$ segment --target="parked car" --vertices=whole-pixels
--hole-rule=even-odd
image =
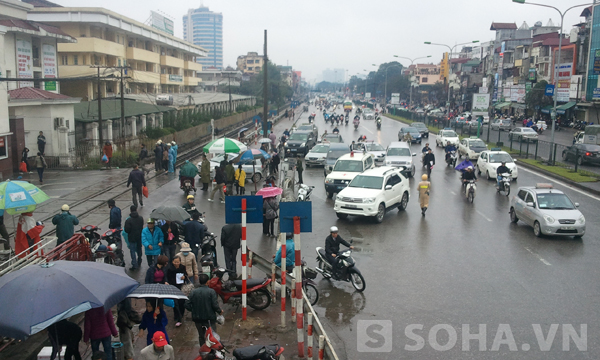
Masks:
[[[600,164],[600,146],[592,144],[576,144],[569,147],[562,152],[562,157],[564,161],[576,161],[580,165],[586,163],[596,164]]]
[[[411,127],[413,127],[417,129],[420,132],[421,136],[425,138],[429,138],[429,130],[427,126],[424,123],[420,122],[413,122],[411,125]]]
[[[332,170],[326,177],[324,181],[325,189],[328,197],[331,198],[333,194],[338,192],[349,184],[352,179],[358,174],[368,169],[375,167],[374,158],[372,154],[364,153],[356,153],[353,152],[340,156],[334,165]]]
[[[518,169],[516,165],[515,161],[507,152],[494,149],[481,152],[478,160],[476,165],[479,175],[485,174],[488,180],[497,178],[496,169],[500,166],[502,162],[506,162],[506,166],[511,170],[511,176],[514,181],[518,178]]]
[[[458,148],[458,153],[459,157],[462,156],[466,156],[470,159],[477,159],[482,151],[487,150],[487,145],[480,139],[476,137],[472,137],[470,138],[466,138],[461,140]]]
[[[521,139],[526,142],[534,142],[538,140],[538,135],[536,131],[528,127],[517,127],[513,129],[513,130],[509,132],[509,139],[513,140],[514,141],[521,141]]]
[[[580,238],[585,234],[586,228],[586,223],[584,215],[578,210],[579,204],[573,203],[569,197],[561,191],[553,188],[552,184],[538,184],[534,187],[523,187],[519,188],[517,194],[512,197],[509,211],[511,222],[516,223],[520,220],[526,224],[533,227],[533,231],[536,236],[540,237],[544,235],[555,236],[565,235]]]
[[[349,146],[343,143],[331,143],[325,159],[324,172],[324,176],[326,176],[332,171],[335,164],[338,158],[346,154],[350,153]]]
[[[414,153],[411,154],[411,150],[409,144],[405,142],[391,142],[386,151],[385,166],[389,166],[393,167],[398,168],[405,177],[413,177],[415,173],[416,169],[413,158],[418,154]]]
[[[496,119],[491,125],[491,129],[493,130],[506,131],[510,131],[512,126],[511,121],[510,119]]]
[[[326,157],[330,147],[330,143],[321,143],[323,144],[318,144],[313,147],[305,157],[305,163],[307,168],[311,166],[320,166],[325,165]]]
[[[362,174],[357,174],[347,187],[340,191],[335,200],[334,209],[339,219],[346,219],[348,215],[372,217],[375,222],[381,223],[386,212],[396,208],[402,211],[406,209],[410,197],[409,182],[397,169],[390,167],[384,166],[364,171]]]
[[[421,134],[418,129],[417,129],[413,127],[405,127],[401,128],[398,134],[398,139],[399,141],[403,141],[406,133],[410,133],[410,134],[412,138],[412,143],[417,143],[421,144],[422,140]]]
[[[316,143],[316,141],[312,131],[294,131],[286,142],[285,147],[286,155],[289,151],[292,156],[295,156],[299,154],[306,155],[309,151]]]

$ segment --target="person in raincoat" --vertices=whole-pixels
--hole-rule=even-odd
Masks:
[[[174,173],[175,157],[175,152],[173,149],[171,144],[169,144],[167,145],[168,151],[168,172],[170,173]]]
[[[246,172],[242,169],[242,164],[239,164],[237,169],[234,174],[234,177],[236,181],[236,191],[237,195],[244,195],[245,193]]]
[[[469,166],[472,167],[473,167],[473,163],[470,161],[469,157],[466,157],[464,161],[463,161],[455,167],[455,170],[460,171],[462,172],[460,173],[464,173]]]
[[[422,209],[422,215],[425,216],[425,212],[426,212],[429,205],[430,187],[431,185],[426,174],[422,174],[422,180],[418,185],[419,196],[421,211]]]
[[[147,259],[149,267],[155,264],[158,257],[161,254],[162,246],[164,242],[164,235],[161,229],[155,227],[155,223],[154,219],[150,218],[147,222],[147,227],[143,229],[142,234],[142,245],[144,246]]]
[[[196,192],[195,181],[195,177],[198,173],[198,169],[197,166],[192,163],[188,160],[186,160],[184,164],[180,169],[180,188],[183,188],[184,181],[189,179],[194,190],[194,192]]]
[[[177,159],[178,151],[178,146],[175,141],[172,141],[171,144],[171,148],[173,149],[174,153],[174,159],[173,163],[175,164]]]
[[[40,241],[40,234],[44,227],[41,222],[37,224],[31,213],[24,213],[19,215],[15,243],[15,252],[20,259],[24,257],[29,253],[23,253],[26,249],[39,243]],[[37,251],[37,246],[32,248],[31,252]]]
[[[203,155],[202,158],[200,173],[201,180],[203,184],[203,186],[202,190],[204,191],[208,191],[209,184],[211,179],[210,178],[210,163],[207,159],[206,155]]]
[[[74,226],[79,224],[79,221],[76,216],[70,214],[68,205],[64,204],[61,208],[61,213],[53,217],[52,222],[56,227],[57,242],[57,246],[61,244],[72,237],[74,233]]]

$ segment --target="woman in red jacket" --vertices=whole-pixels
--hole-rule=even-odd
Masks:
[[[91,340],[92,353],[98,352],[101,343],[107,360],[112,360],[111,335],[116,337],[118,332],[115,326],[111,310],[105,312],[103,307],[99,307],[88,310],[85,314],[84,333],[83,340],[87,343]]]

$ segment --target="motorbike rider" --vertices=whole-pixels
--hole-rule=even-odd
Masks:
[[[360,120],[360,115],[359,117],[358,112],[353,119],[354,121],[359,120]]]
[[[471,180],[477,181],[476,175],[472,166],[467,166],[465,173],[464,171],[461,177],[462,181],[463,191],[467,190],[466,189],[466,184]]]
[[[339,268],[338,263],[339,261],[338,254],[340,250],[340,244],[344,245],[350,249],[354,249],[354,247],[340,236],[339,235],[339,229],[335,226],[330,227],[330,235],[326,238],[325,243],[325,252],[328,262],[332,265],[334,277],[339,277]]]
[[[182,206],[184,210],[186,210],[190,216],[191,218],[196,213],[200,215],[201,217],[201,212],[197,210],[195,203],[195,199],[193,195],[188,195],[187,198],[187,202]]]
[[[360,123],[360,119],[359,117],[355,117],[353,121],[353,125],[358,126]]]
[[[447,141],[447,143],[445,149],[446,156],[446,160],[448,160],[450,156],[452,151],[456,151],[457,150],[455,145],[451,143],[449,142],[451,141]]]
[[[338,130],[337,125],[333,130],[333,134],[338,134],[339,132],[339,128]]]
[[[365,142],[367,139],[365,135],[360,135],[357,141],[360,142]]]
[[[284,136],[289,137],[290,135],[290,133],[288,129],[286,128],[283,133]]]
[[[429,145],[429,143],[426,143],[424,147],[422,149],[422,158],[423,166],[425,166],[424,156],[425,158],[425,156],[431,149]]]
[[[511,170],[506,166],[506,162],[504,160],[496,170],[497,176],[497,187],[500,188],[500,183],[502,179],[502,174],[507,173],[511,174]]]

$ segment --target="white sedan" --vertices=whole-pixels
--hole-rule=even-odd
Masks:
[[[470,138],[466,138],[461,140],[458,148],[458,152],[459,156],[465,156],[471,159],[477,159],[482,151],[487,150],[487,145],[480,139],[476,137],[472,137]]]
[[[518,176],[518,169],[513,159],[507,152],[503,151],[498,151],[494,150],[482,151],[476,165],[479,175],[484,174],[489,179],[497,179],[497,174],[496,169],[500,166],[502,162],[506,162],[506,166],[508,167],[511,172],[511,176],[513,180],[516,180]]]
[[[459,144],[459,138],[457,134],[454,130],[446,129],[440,131],[436,138],[436,146],[446,147],[447,143],[448,142],[456,146],[460,145]]]

